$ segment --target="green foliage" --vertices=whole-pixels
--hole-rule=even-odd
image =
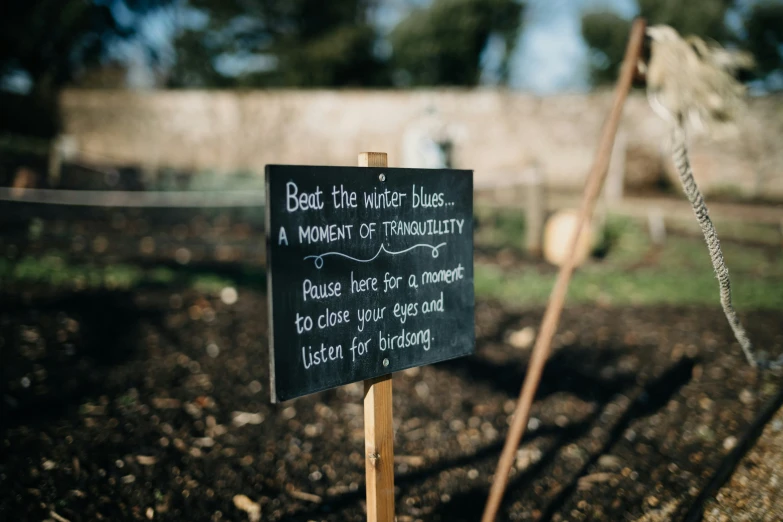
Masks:
[[[779,42],[783,24],[780,13],[783,9],[779,3],[760,4],[753,9],[753,14],[747,19],[749,38],[747,42],[741,42],[738,35],[732,33],[726,23],[726,13],[737,5],[736,0],[692,0],[685,2],[678,0],[638,0],[639,14],[647,20],[648,25],[663,24],[670,25],[682,35],[693,35],[714,40],[723,44],[741,44],[751,47],[751,51],[756,52],[763,47],[765,51],[770,54],[770,62],[776,64],[767,70],[773,70],[781,65],[780,55],[772,56],[773,47],[769,43],[769,32],[776,34]],[[595,84],[614,82],[617,77],[631,29],[631,21],[623,19],[608,11],[590,11],[582,16],[582,35],[593,52],[602,59],[592,62],[592,76]],[[754,46],[753,40],[763,39]]]
[[[3,0],[0,9],[0,80],[15,74],[25,75],[31,82],[29,95],[0,93],[0,128],[15,133],[49,138],[56,133],[59,127],[56,95],[59,89],[73,79],[79,71],[102,62],[107,56],[110,46],[119,41],[136,37],[138,28],[133,18],[166,5],[173,0],[124,0],[125,12],[131,15],[118,19],[107,2],[80,0]],[[145,50],[154,58],[156,52],[148,45]]]
[[[569,286],[568,303],[599,303],[618,306],[622,305],[649,306],[666,304],[680,306],[693,305],[710,306],[720,310],[717,282],[710,269],[697,272],[641,270],[632,272],[577,271]],[[474,274],[476,297],[497,299],[520,306],[540,306],[546,303],[555,281],[555,275],[529,270],[509,273],[493,265],[476,264]],[[780,276],[737,281],[733,288],[734,305],[739,309],[746,310],[762,309],[783,310],[783,294],[773,288],[775,284],[780,285]]]
[[[186,30],[178,36],[175,43],[178,59],[169,82],[174,87],[251,87],[268,86],[313,87],[364,86],[384,83],[384,66],[372,51],[377,36],[367,19],[372,0],[332,0],[325,2],[318,0],[192,0],[189,5],[209,14],[209,24],[204,28]],[[253,72],[244,73],[237,77],[217,70],[217,59],[229,57],[249,57],[264,61],[266,65]]]
[[[40,92],[50,92],[70,80],[76,71],[87,65],[97,63],[106,56],[107,47],[118,40],[135,36],[138,26],[117,18],[109,3],[80,0],[4,0],[0,20],[0,77],[18,69],[29,74],[33,81],[33,90]],[[170,0],[126,0],[124,4],[131,14],[141,14],[168,4]]]
[[[698,229],[688,236],[671,234],[662,249],[655,254],[647,232],[640,222],[616,216],[609,216],[606,225],[611,240],[605,256],[600,260],[591,260],[577,270],[569,286],[568,302],[622,305],[699,305],[720,307],[717,281],[711,266],[708,252]],[[742,310],[759,309],[783,309],[783,294],[779,290],[783,275],[783,259],[769,257],[768,246],[724,241],[722,245],[727,264],[731,271],[735,306]],[[521,305],[538,306],[546,303],[555,281],[555,270],[524,265],[518,269],[503,269],[494,264],[476,263],[474,275],[476,296],[494,298]],[[734,230],[732,236],[746,239],[751,236],[760,240],[759,231],[743,223],[743,230]],[[516,247],[516,236],[507,235],[506,247]],[[484,226],[492,226],[493,222],[485,217]],[[497,223],[501,229],[508,218],[504,218]],[[771,229],[770,234],[776,238],[777,230]],[[720,225],[721,232],[726,232],[727,226]],[[477,235],[476,246],[482,248]],[[497,238],[508,234],[499,232]]]
[[[506,42],[505,64],[516,39],[519,28],[523,6],[515,0],[434,0],[430,7],[412,13],[395,28],[391,35],[393,50],[392,64],[397,78],[404,78],[400,83],[419,86],[448,85],[470,86],[478,84],[480,73],[480,56],[492,34],[501,35]]]
[[[718,41],[724,41],[732,35],[725,23],[726,12],[735,4],[735,0],[693,0],[689,1],[673,0],[638,0],[641,17],[645,17],[650,25],[659,24],[670,25],[682,35],[697,35],[703,38],[711,38]]]
[[[168,86],[173,87],[189,87],[193,88],[214,87],[223,87],[230,86],[231,80],[223,76],[215,70],[213,63],[216,51],[210,50],[205,44],[206,37],[201,31],[193,30],[187,30],[180,33],[175,39],[176,61],[168,76]]]
[[[99,267],[87,265],[74,266],[68,264],[61,256],[50,254],[40,258],[26,257],[15,263],[5,262],[0,265],[0,282],[7,285],[17,282],[22,282],[28,284],[41,284],[56,287],[128,289],[134,285],[143,278],[143,271],[136,266],[120,264]]]
[[[198,291],[204,293],[218,294],[222,288],[236,284],[232,280],[213,274],[205,273],[203,274],[196,274],[191,280],[191,286]]]
[[[767,0],[754,6],[751,11],[746,24],[748,50],[753,53],[756,60],[758,73],[763,75],[779,69],[783,66],[783,60],[780,50],[783,45],[783,2],[775,2]]]
[[[237,286],[234,281],[207,271],[177,272],[165,266],[157,266],[146,269],[134,264],[120,263],[105,265],[98,265],[90,263],[72,263],[64,256],[55,252],[40,257],[26,256],[14,262],[0,257],[0,288],[12,289],[34,285],[72,290],[98,289],[127,290],[143,285],[186,286],[207,293],[218,293],[224,286]],[[242,280],[257,283],[258,276],[252,270],[242,274]]]
[[[392,84],[392,71],[405,80],[398,83],[414,85],[477,85],[480,74],[480,56],[492,34],[501,36],[506,42],[506,60],[515,42],[521,19],[522,5],[516,0],[434,0],[429,8],[415,10],[395,28],[390,36],[393,51],[391,57],[374,52],[379,46],[379,36],[369,21],[369,15],[379,0],[227,0],[192,0],[189,5],[209,15],[208,27],[183,31],[176,39],[177,63],[168,82],[173,87],[308,87],[387,86]],[[219,70],[218,61],[228,57],[249,57],[265,62],[254,72],[243,72],[238,76]]]
[[[630,23],[626,20],[611,12],[605,11],[598,11],[585,14],[582,19],[582,34],[587,44],[594,52],[594,56],[591,62],[591,74],[593,83],[599,84],[612,82],[616,80],[623,57],[630,28]]]
[[[277,81],[280,85],[307,86],[357,86],[379,84],[381,77],[382,65],[372,54],[372,49],[375,38],[374,30],[367,24],[352,25],[342,24],[322,35],[297,46],[292,42],[289,52],[281,53],[281,67]]]
[[[504,209],[494,209],[482,206],[476,206],[474,210],[475,217],[474,232],[474,243],[476,247],[488,249],[510,248],[521,252],[525,244],[526,223],[524,214],[516,210]]]

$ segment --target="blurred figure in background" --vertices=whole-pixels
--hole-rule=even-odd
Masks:
[[[451,130],[434,105],[428,105],[422,115],[411,122],[406,129],[403,135],[402,156],[402,167],[409,168],[452,168],[452,152],[454,141]]]

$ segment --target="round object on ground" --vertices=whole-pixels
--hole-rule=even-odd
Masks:
[[[548,262],[557,266],[561,266],[567,257],[574,233],[576,229],[578,217],[578,211],[574,209],[567,209],[556,212],[547,221],[544,232],[543,251],[544,257]],[[577,248],[575,266],[579,266],[586,260],[590,253],[596,236],[593,230],[586,223]]]

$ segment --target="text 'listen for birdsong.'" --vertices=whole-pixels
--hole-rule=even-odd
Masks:
[[[423,270],[399,270],[368,275],[346,270],[344,276],[332,280],[315,282],[305,275],[296,291],[303,303],[319,305],[315,312],[308,306],[309,313],[296,312],[292,325],[301,353],[301,363],[306,370],[346,358],[354,362],[376,350],[384,353],[407,349],[431,350],[437,343],[430,328],[411,329],[408,320],[412,318],[445,314],[449,310],[443,289],[464,280],[466,271],[463,263],[452,259]],[[291,231],[282,226],[275,232],[277,246],[342,244],[346,241],[362,241],[378,247],[374,255],[362,258],[326,248],[319,254],[304,256],[316,272],[329,262],[352,263],[358,267],[375,261],[380,256],[426,256],[435,261],[450,238],[467,232],[464,218],[447,218],[433,219],[385,219],[356,223],[331,223],[297,226]],[[353,209],[449,209],[455,202],[447,201],[443,192],[427,189],[425,185],[412,184],[409,190],[372,189],[358,192],[347,189],[341,184],[303,192],[294,181],[287,181],[285,211],[290,214],[317,212],[330,205],[348,222],[354,216]],[[357,307],[345,306],[346,298],[372,294],[382,298],[363,302],[388,303],[384,306]],[[351,333],[341,342],[322,342],[319,337],[331,338],[328,330],[339,328],[344,332],[346,325]],[[389,248],[387,240],[393,237],[410,238],[409,244],[401,248]]]

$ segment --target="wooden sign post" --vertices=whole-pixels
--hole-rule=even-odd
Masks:
[[[392,375],[388,374],[373,379],[365,380],[364,411],[367,518],[369,522],[394,522],[394,464],[392,402]],[[387,154],[367,152],[359,154],[358,163],[360,167],[388,167]]]
[[[468,170],[388,168],[385,153],[364,153],[359,156],[359,167],[268,165],[266,171],[267,290],[269,306],[271,402],[283,401],[350,383],[364,381],[365,438],[368,520],[375,522],[393,522],[394,514],[392,372],[472,354],[474,347],[473,234],[473,172]]]

